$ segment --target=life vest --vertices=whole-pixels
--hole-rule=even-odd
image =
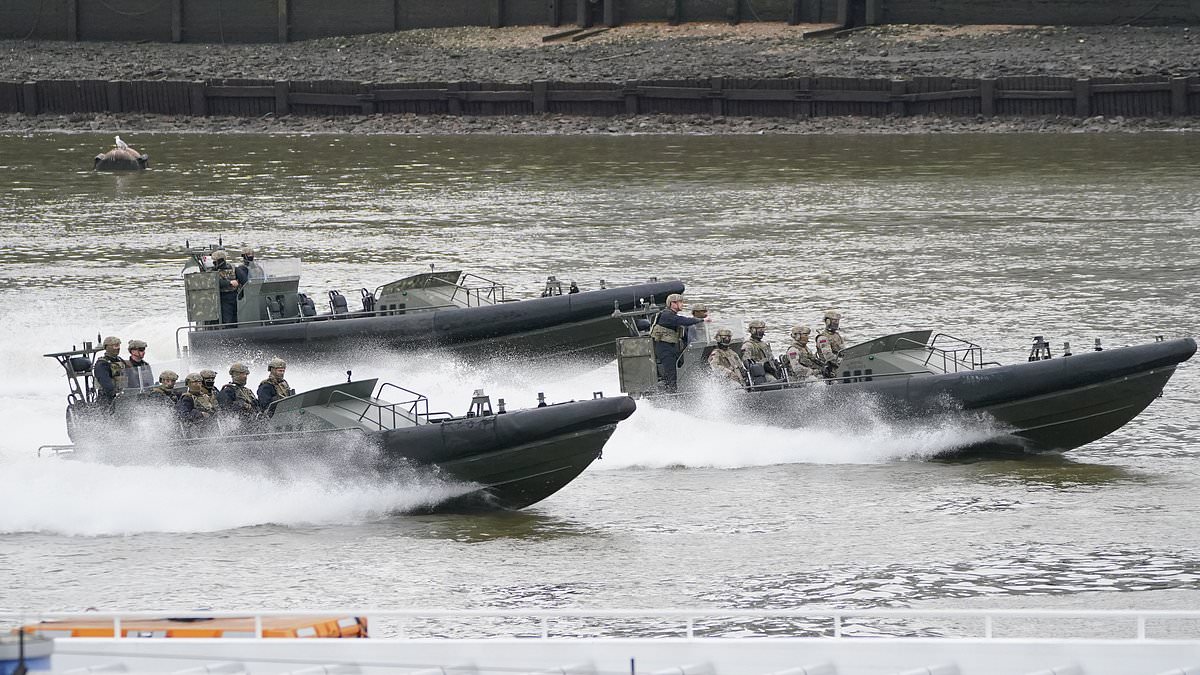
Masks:
[[[266,384],[274,388],[276,392],[276,399],[283,398],[291,395],[292,391],[286,380],[282,380],[276,381],[269,377],[261,382],[259,386]]]
[[[232,382],[223,386],[222,391],[227,392],[232,391],[232,402],[238,403],[237,408],[241,411],[245,412],[257,410],[258,406],[258,402],[254,395],[248,387]]]
[[[743,343],[742,350],[745,358],[758,362],[764,362],[773,358],[769,344],[760,340],[748,340]]]
[[[229,262],[224,262],[223,264],[215,269],[220,278],[228,282],[236,280],[236,269],[227,263]],[[231,292],[235,292],[238,289],[230,288],[227,290],[220,291],[226,293]]]
[[[683,339],[687,327],[681,327],[674,329],[667,328],[657,322],[661,313],[657,315],[651,328],[649,334],[653,341],[679,345]]]
[[[188,398],[192,401],[194,409],[211,414],[215,413],[217,409],[214,397],[210,394],[193,394],[189,392],[182,395],[183,398]]]
[[[708,362],[711,367],[717,369],[732,380],[736,381],[740,384],[745,385],[744,375],[742,374],[743,364],[740,357],[733,349],[729,348],[722,349],[718,347],[711,351]]]

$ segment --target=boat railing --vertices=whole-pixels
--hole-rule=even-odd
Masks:
[[[469,273],[464,273],[451,296],[452,300],[456,299],[461,291],[464,295],[467,307],[502,303],[506,301],[505,288],[503,284]],[[469,281],[478,281],[478,284],[470,284]]]
[[[958,372],[966,370],[977,370],[991,364],[984,362],[981,345],[944,333],[937,333],[927,345],[903,337],[896,340],[896,349],[922,349],[927,351],[925,365],[940,363],[942,372]]]
[[[114,640],[137,640],[141,638],[123,635],[122,623],[143,620],[253,619],[253,639],[263,639],[266,620],[276,617],[325,617],[333,615],[368,618],[374,635],[380,636],[380,621],[389,621],[395,628],[388,636],[400,639],[471,639],[505,637],[556,639],[588,638],[653,640],[672,636],[690,639],[739,640],[746,630],[729,631],[729,626],[751,622],[771,626],[769,637],[802,637],[839,640],[878,640],[894,630],[893,638],[913,640],[1011,640],[1022,635],[1020,628],[1032,622],[1054,626],[1061,632],[1072,634],[1075,639],[1129,643],[1168,640],[1160,635],[1165,626],[1173,630],[1187,627],[1200,618],[1200,610],[1146,610],[1124,609],[1092,610],[1056,609],[936,609],[807,607],[803,609],[527,609],[518,608],[458,610],[434,609],[351,609],[226,611],[178,610],[130,612],[84,612],[0,611],[0,624],[23,628],[26,633],[56,636],[54,621],[82,620],[110,623]],[[455,636],[429,635],[411,630],[412,623],[419,622],[456,622],[476,625],[475,633],[468,633],[465,625]],[[650,637],[630,637],[649,633],[637,629],[633,622],[652,622],[656,626]],[[924,628],[917,637],[900,622],[920,621]]]
[[[430,412],[428,397],[391,383],[383,383],[380,387],[378,397],[374,400],[361,398],[339,390],[332,392],[329,405],[357,414],[357,420],[361,423],[371,423],[381,430],[401,428],[401,426],[417,426],[424,422],[453,417],[449,412]],[[394,403],[383,401],[384,391],[390,388],[414,398]],[[347,405],[339,405],[338,400],[356,402],[363,405],[361,412]]]

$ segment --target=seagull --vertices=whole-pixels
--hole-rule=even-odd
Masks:
[[[115,137],[115,144],[117,148],[122,150],[129,149],[129,146],[118,136]]]

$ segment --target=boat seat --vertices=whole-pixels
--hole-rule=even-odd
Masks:
[[[298,302],[302,318],[303,317],[311,317],[316,316],[315,302],[310,297],[303,293],[298,293]]]
[[[347,299],[338,291],[332,290],[328,292],[329,296],[330,310],[332,315],[345,315],[349,313]]]
[[[363,313],[373,313],[375,310],[376,300],[373,294],[369,292],[366,288],[361,288],[360,292],[362,296]]]

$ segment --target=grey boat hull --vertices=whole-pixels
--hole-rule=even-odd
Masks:
[[[750,418],[785,427],[799,427],[819,423],[822,412],[868,409],[894,420],[958,419],[996,429],[993,435],[945,451],[944,456],[1067,451],[1100,439],[1127,424],[1159,396],[1178,366],[1196,352],[1196,342],[1190,337],[1066,357],[956,372],[879,378],[853,377],[732,391],[731,409],[744,411]],[[678,396],[667,405],[687,405],[691,395]]]
[[[187,338],[192,354],[207,355],[235,354],[258,348],[286,358],[377,348],[394,350],[443,349],[471,356],[493,357],[497,355],[530,359],[563,358],[590,361],[607,361],[613,359],[615,339],[629,333],[623,322],[611,316],[615,307],[630,310],[643,301],[662,302],[670,293],[683,293],[684,285],[678,281],[665,281],[472,307],[416,310],[401,314],[324,316],[311,320],[283,320],[279,323],[231,328],[191,330]]]

